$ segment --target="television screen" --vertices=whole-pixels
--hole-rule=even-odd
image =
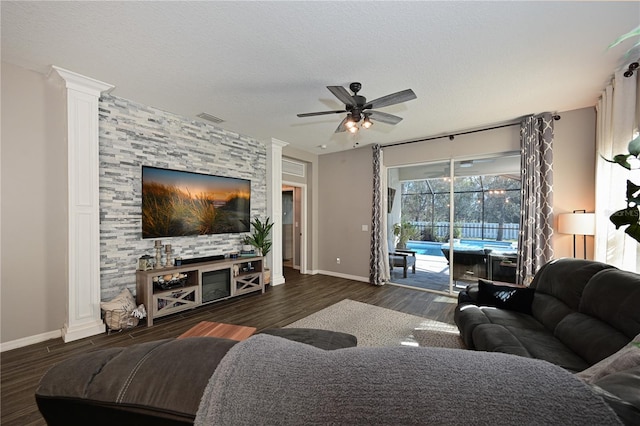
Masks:
[[[250,202],[251,180],[218,176],[182,171],[142,166],[142,238],[150,238],[248,232],[250,219]]]

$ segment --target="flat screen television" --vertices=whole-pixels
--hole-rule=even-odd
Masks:
[[[146,166],[142,166],[142,238],[151,238],[249,232],[250,202],[251,180],[226,177]]]

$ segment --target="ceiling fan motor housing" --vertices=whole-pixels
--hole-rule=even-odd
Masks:
[[[350,112],[351,116],[355,122],[361,121],[362,115],[362,111],[366,108],[365,103],[366,105],[366,97],[358,95],[353,95],[353,99],[356,104],[355,106],[350,105],[346,105],[346,109]]]

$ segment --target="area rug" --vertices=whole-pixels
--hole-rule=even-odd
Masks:
[[[463,349],[464,347],[457,328],[453,325],[355,301],[346,299],[288,325],[284,328],[315,328],[348,333],[356,336],[358,340],[358,346],[372,347],[389,346],[425,346]]]

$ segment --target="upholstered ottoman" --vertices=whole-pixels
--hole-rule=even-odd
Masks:
[[[192,337],[181,339],[168,339],[136,344],[127,347],[109,348],[86,353],[65,360],[51,368],[42,378],[35,395],[37,404],[48,425],[112,425],[119,424],[152,425],[189,425],[193,423],[203,392],[210,378],[221,360],[238,341],[211,337]],[[262,332],[327,349],[338,349],[356,345],[356,338],[350,335],[322,330],[293,329],[269,329]]]

